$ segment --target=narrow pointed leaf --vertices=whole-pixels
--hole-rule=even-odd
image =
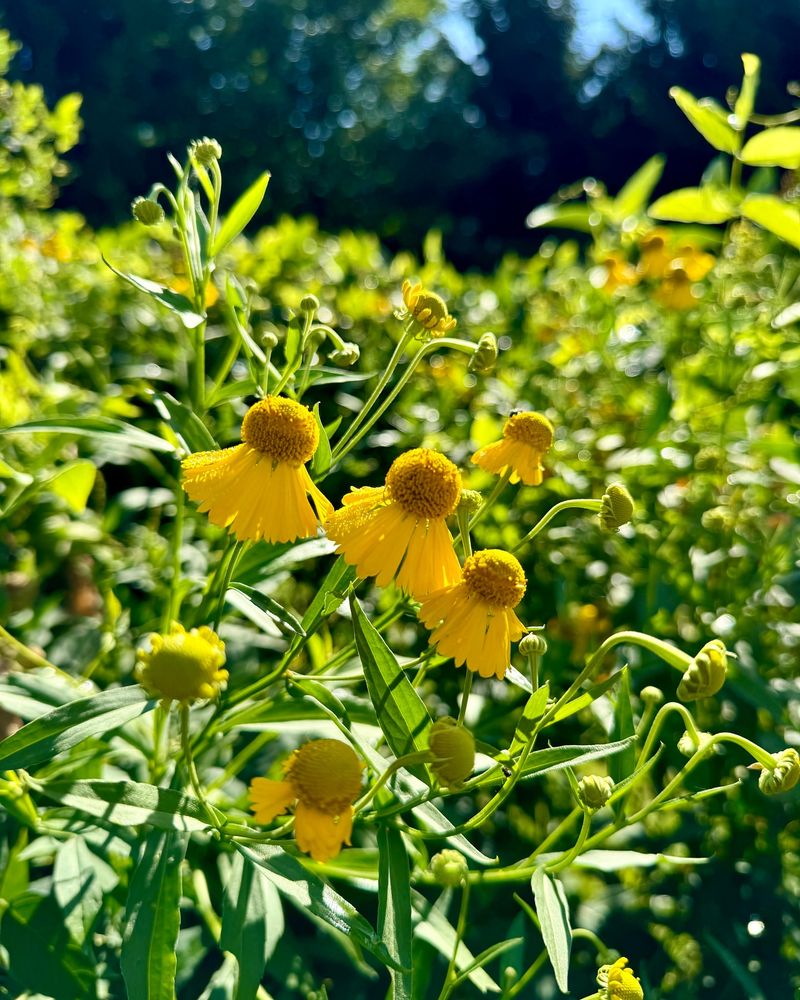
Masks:
[[[662,155],[658,154],[652,157],[629,178],[613,201],[611,211],[614,221],[620,224],[627,218],[633,215],[641,214],[644,210],[651,195],[663,172],[666,158]]]
[[[53,894],[64,916],[64,924],[73,940],[79,945],[83,944],[103,904],[103,889],[96,875],[93,856],[81,837],[74,836],[62,844],[56,853],[53,870]]]
[[[299,636],[304,636],[305,632],[299,620],[290,612],[273,599],[244,584],[237,582],[232,584],[226,593],[226,601],[238,610],[261,629],[269,634],[275,634],[276,624]]]
[[[742,150],[741,158],[744,162],[754,166],[773,166],[796,170],[800,165],[800,126],[777,126],[765,129],[749,139]]]
[[[413,987],[412,980],[412,929],[409,861],[401,833],[397,830],[383,825],[378,832],[379,862],[379,878],[378,931],[390,954],[399,968],[390,970],[392,982],[392,1000],[412,1000]]]
[[[217,450],[219,446],[204,423],[192,410],[168,393],[162,392],[149,392],[160,415],[180,437],[187,450],[194,452]]]
[[[541,866],[535,870],[531,882],[537,914],[540,922],[542,935],[555,976],[557,984],[562,993],[568,993],[569,962],[572,940],[572,934],[568,904],[564,890],[560,881],[547,873]]]
[[[773,195],[748,195],[742,204],[741,214],[752,221],[757,223],[794,247],[800,249],[800,209],[796,206],[788,203]]]
[[[709,98],[698,99],[682,88],[673,86],[668,93],[678,105],[692,124],[714,148],[727,153],[734,153],[739,149],[740,137],[728,122],[725,110]]]
[[[192,302],[183,295],[157,282],[118,270],[103,256],[103,261],[117,276],[157,301],[171,311],[177,313],[187,329],[194,329],[205,321],[205,317],[196,311]]]
[[[263,199],[271,176],[269,171],[265,171],[256,180],[240,197],[235,203],[226,216],[219,230],[213,243],[211,254],[216,257],[234,238],[240,234],[259,208]]]
[[[133,781],[108,781],[86,780],[43,782],[36,788],[49,799],[114,824],[126,827],[147,824],[161,829],[187,832],[205,829],[210,825],[202,804],[196,799],[176,790]]]

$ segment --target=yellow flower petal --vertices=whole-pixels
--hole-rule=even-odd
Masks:
[[[276,817],[284,813],[295,799],[295,793],[289,781],[278,781],[262,778],[254,778],[250,785],[250,799],[256,823],[268,824]]]
[[[301,850],[309,854],[315,861],[325,862],[339,855],[343,844],[350,844],[352,828],[353,811],[351,806],[346,807],[340,814],[335,816],[299,801],[295,814],[295,833],[298,846]]]

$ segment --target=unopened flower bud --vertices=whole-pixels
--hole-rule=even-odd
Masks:
[[[345,342],[341,348],[331,353],[329,357],[332,362],[346,366],[351,366],[357,362],[360,356],[360,349],[357,344],[350,342]]]
[[[732,526],[734,521],[734,517],[730,509],[724,506],[717,506],[704,511],[701,517],[701,524],[706,530],[718,532],[723,532],[729,530]]]
[[[477,490],[462,489],[458,505],[458,509],[463,511],[468,514],[472,514],[479,509],[483,501],[481,494]]]
[[[714,695],[723,687],[727,672],[727,650],[722,640],[716,639],[707,643],[689,664],[677,688],[677,694],[681,701],[687,702]]]
[[[547,643],[543,636],[537,632],[528,632],[520,641],[518,647],[521,654],[527,656],[542,656],[546,653],[548,648]]]
[[[319,299],[315,295],[308,293],[301,298],[300,307],[301,310],[308,313],[316,313],[320,307]]]
[[[493,333],[487,332],[482,335],[469,361],[468,370],[478,374],[489,374],[494,368],[498,359],[499,350],[496,337]]]
[[[137,221],[146,226],[153,226],[163,221],[165,217],[164,211],[160,204],[154,200],[142,197],[138,197],[131,203],[131,209],[133,216]]]
[[[643,701],[647,704],[659,705],[663,703],[665,699],[664,693],[657,687],[650,685],[642,689],[640,696]]]
[[[475,754],[474,738],[468,730],[449,717],[445,717],[435,722],[430,731],[429,748],[434,757],[430,767],[441,784],[449,788],[458,788],[471,775],[474,768]]]
[[[260,335],[260,342],[265,351],[271,351],[278,345],[278,337],[274,332],[267,330]]]
[[[759,776],[759,788],[765,794],[769,795],[778,794],[789,791],[797,785],[800,780],[800,755],[796,749],[788,748],[771,755],[776,762],[776,766],[772,770],[764,768]]]
[[[679,740],[677,746],[680,753],[686,757],[691,757],[698,751],[704,749],[712,738],[712,734],[705,732],[698,732],[697,736],[698,738],[697,742],[686,730]]]
[[[446,849],[434,855],[430,863],[430,870],[439,885],[446,887],[454,888],[462,884],[468,869],[467,862],[459,852],[451,849]]]
[[[222,153],[222,149],[219,143],[215,140],[204,136],[202,139],[195,140],[190,144],[189,151],[191,156],[200,164],[204,166],[209,166],[215,161],[221,159]]]
[[[615,532],[623,525],[629,522],[633,514],[634,506],[632,498],[625,486],[621,484],[610,484],[602,498],[602,508],[599,514],[599,518],[604,531]]]
[[[578,798],[581,805],[592,811],[600,809],[608,802],[614,787],[614,780],[609,776],[589,775],[582,778],[578,783]]]

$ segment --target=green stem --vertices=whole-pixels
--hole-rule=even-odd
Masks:
[[[219,624],[222,618],[225,602],[226,595],[240,558],[245,552],[249,544],[247,541],[237,541],[231,550],[225,571],[222,576],[217,597],[217,604],[213,627],[215,631],[219,628]]]
[[[510,481],[513,471],[509,468],[500,476],[491,494],[486,498],[470,520],[468,529],[472,530],[483,518],[500,496]]]
[[[547,960],[548,952],[544,949],[522,976],[508,991],[505,995],[504,1000],[513,1000],[530,981],[540,970],[544,965]]]
[[[651,754],[658,735],[668,715],[672,713],[678,713],[684,722],[687,731],[695,746],[699,747],[700,736],[693,718],[690,712],[684,705],[674,702],[669,702],[662,706],[656,715],[643,746],[636,765],[637,769],[641,767]]]
[[[222,824],[215,810],[208,802],[199,780],[194,761],[189,734],[189,705],[180,705],[180,725],[182,750],[191,785],[198,800],[202,805],[207,815],[211,826],[218,829]]]
[[[583,811],[583,815],[582,824],[576,842],[573,847],[563,854],[562,858],[555,862],[546,866],[546,870],[552,875],[568,867],[576,857],[580,854],[587,839],[590,830],[592,817],[592,812],[588,809]]]
[[[472,687],[474,675],[472,671],[466,670],[462,695],[458,718],[458,725],[463,725],[465,718],[469,699]]]
[[[531,541],[559,514],[566,510],[573,509],[581,509],[599,513],[602,509],[602,501],[589,499],[573,499],[559,502],[550,509],[513,549],[514,553],[518,552],[522,547]]]
[[[442,989],[439,996],[439,1000],[447,1000],[453,987],[453,982],[459,947],[463,939],[468,915],[470,882],[465,881],[462,887],[462,895],[452,955],[449,962]]]
[[[397,771],[404,767],[412,766],[416,764],[430,762],[433,758],[431,752],[426,750],[408,754],[396,759],[389,765],[361,798],[353,806],[354,816],[366,807],[366,806]]]
[[[169,594],[164,607],[164,613],[162,621],[162,632],[167,632],[172,622],[178,620],[180,613],[180,599],[179,586],[181,578],[181,554],[185,507],[185,498],[183,486],[179,476],[175,494],[176,511],[172,526],[170,560],[171,566]]]

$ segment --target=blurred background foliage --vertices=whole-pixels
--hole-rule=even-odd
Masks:
[[[90,11],[78,0],[1,1],[0,22],[24,45],[11,70],[14,78],[43,85],[50,103],[69,92],[84,94],[85,141],[68,157],[74,177],[62,201],[99,225],[122,220],[127,204],[160,176],[165,152],[182,150],[187,135],[213,134],[224,146],[226,179],[232,191],[244,189],[255,161],[274,172],[268,212],[312,212],[327,230],[353,226],[375,232],[394,249],[418,248],[430,227],[442,229],[449,257],[458,265],[490,267],[509,249],[525,251],[532,245],[523,225],[525,213],[561,188],[592,174],[615,190],[651,153],[669,151],[664,190],[694,183],[707,162],[707,149],[666,95],[671,84],[719,97],[740,74],[739,53],[756,52],[770,69],[760,90],[762,112],[785,111],[785,86],[799,75],[794,50],[786,41],[800,33],[800,6],[780,0],[707,0],[409,0],[95,0]]]
[[[54,97],[96,74],[81,111],[86,144],[71,150],[79,134],[79,101],[66,96],[56,105],[34,86],[0,83],[4,123],[0,191],[0,427],[35,418],[83,415],[126,419],[144,430],[165,431],[154,389],[185,398],[184,328],[102,265],[101,250],[122,268],[179,287],[178,261],[166,232],[133,225],[91,228],[75,205],[103,222],[165,172],[161,146],[178,149],[193,132],[214,132],[223,141],[226,190],[238,192],[266,164],[275,170],[267,199],[279,212],[298,209],[230,246],[230,265],[252,283],[258,328],[281,334],[305,292],[322,299],[322,317],[361,347],[360,373],[375,372],[399,331],[393,315],[402,278],[415,274],[446,296],[463,334],[475,339],[487,329],[500,337],[501,356],[495,376],[471,376],[461,355],[434,355],[368,444],[330,480],[329,493],[336,502],[352,482],[378,482],[398,450],[422,443],[441,448],[463,467],[473,447],[493,437],[515,406],[545,410],[558,429],[548,477],[541,488],[511,491],[477,534],[481,545],[512,544],[555,500],[600,495],[607,482],[622,479],[637,499],[638,517],[619,537],[602,536],[591,518],[559,521],[536,540],[523,617],[548,625],[545,670],[557,685],[569,681],[586,652],[618,627],[652,631],[690,651],[719,635],[737,655],[723,695],[699,708],[703,728],[734,729],[773,750],[800,744],[797,680],[800,330],[798,253],[744,221],[723,232],[674,229],[668,239],[713,262],[687,299],[646,266],[642,238],[647,227],[602,233],[602,252],[547,238],[536,251],[513,252],[513,228],[541,196],[595,164],[608,166],[610,188],[652,149],[635,129],[668,128],[653,108],[666,101],[666,83],[685,82],[698,93],[721,92],[740,72],[719,55],[719,66],[703,69],[703,45],[743,47],[732,19],[729,33],[710,27],[731,5],[699,4],[677,55],[660,39],[612,53],[601,91],[591,102],[577,100],[581,85],[554,40],[571,37],[566,9],[519,5],[518,13],[551,34],[541,57],[571,92],[548,83],[528,95],[516,120],[511,112],[484,114],[480,128],[465,127],[460,102],[482,95],[486,109],[494,87],[481,90],[483,77],[454,55],[429,4],[396,3],[380,11],[348,5],[350,32],[308,26],[331,14],[289,4],[104,4],[109,17],[72,22],[75,4],[13,5],[4,16],[27,45],[19,75],[38,74]],[[164,528],[172,519],[177,465],[121,440],[69,436],[4,436],[0,463],[0,622],[73,675],[91,675],[101,687],[130,675],[136,642],[157,623],[169,558]],[[656,816],[645,832],[648,849],[715,859],[704,867],[568,875],[568,889],[580,901],[575,918],[635,958],[649,997],[782,1000],[800,985],[800,821],[795,796],[766,801],[732,752],[710,759],[699,778],[707,788],[732,776],[743,779],[739,793],[695,805],[672,823]],[[364,966],[334,938],[318,937],[309,949],[309,927],[293,921],[287,934],[298,946],[282,952],[267,979],[279,998],[307,995],[328,976],[356,998],[378,996]],[[570,799],[566,783],[554,776],[516,796],[476,838],[485,852],[508,857],[539,841]],[[492,81],[517,71],[531,83],[540,69],[512,24],[517,5],[464,7],[483,41]],[[560,158],[574,138],[548,126],[558,165],[549,164],[535,182],[519,156],[546,99],[568,100],[557,116],[611,123],[604,134],[586,130],[586,160]],[[247,16],[272,17],[277,38],[264,30],[265,65],[295,51],[292,74],[265,70],[263,83],[217,90],[196,80],[213,66],[229,80],[220,34],[249,53],[258,32],[244,28]],[[490,274],[463,273],[443,251],[469,204],[477,226],[471,231],[512,245]],[[524,925],[506,887],[486,890],[466,939],[475,952],[487,944],[481,925],[519,934]],[[302,613],[319,569],[301,553],[269,573],[270,592]],[[510,685],[486,686],[480,731],[497,746],[510,738],[509,726],[523,695]],[[201,584],[220,534],[204,518],[189,517],[183,556],[191,587]],[[181,997],[197,996],[211,945],[190,921],[180,936]],[[269,638],[225,626],[237,674],[254,676],[275,653]],[[317,123],[356,104],[364,135],[333,126],[322,158],[301,126],[286,125],[299,106]],[[326,422],[359,406],[348,372],[314,389]],[[788,46],[745,43],[766,57],[764,103],[785,78]],[[676,680],[657,661],[632,659],[636,690],[653,683],[671,692]],[[222,401],[212,415],[214,433],[222,443],[234,441],[243,407]],[[680,141],[662,143],[673,166],[672,184],[693,170],[684,121]],[[212,303],[208,355],[220,359],[229,336],[220,306]],[[620,108],[613,126],[614,92],[648,93],[646,122]],[[308,655],[322,659],[349,634],[348,622],[336,618]],[[443,669],[424,695],[454,705],[459,676]],[[455,161],[498,199],[492,210],[456,182]],[[650,11],[661,25],[690,23],[688,3],[660,4]],[[572,735],[593,731],[604,740],[609,721],[600,708],[586,709]],[[256,546],[242,571],[253,585],[277,552]],[[389,636],[397,652],[414,655],[417,631],[399,623]],[[76,167],[57,209],[44,211],[66,170],[63,158]],[[594,956],[587,950],[574,958],[589,990]],[[420,253],[385,248],[380,236],[411,244],[423,234]],[[347,98],[346,75],[357,64],[365,75]],[[490,60],[493,46],[517,46],[517,57]],[[690,72],[712,72],[717,84],[693,85]],[[444,97],[426,100],[424,90],[445,79]],[[409,46],[420,48],[414,70],[402,70]],[[114,981],[113,934],[102,945]],[[25,985],[35,985],[37,969],[16,969]],[[522,970],[532,957],[526,952],[508,959]],[[515,182],[491,171],[509,163]],[[674,767],[677,750],[665,753],[663,768]],[[153,142],[137,127],[152,119]],[[3,851],[14,823],[3,819]]]

